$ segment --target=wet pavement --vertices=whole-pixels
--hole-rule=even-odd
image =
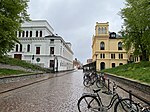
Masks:
[[[87,92],[89,90],[83,86],[82,82],[83,72],[81,71],[77,71],[79,72],[75,72],[58,77],[53,78],[37,83],[9,92],[8,93],[0,94],[0,112],[77,112],[77,102],[83,92]]]
[[[75,72],[67,73],[67,74],[45,80],[41,82],[35,83],[31,85],[27,86],[8,92],[0,94],[0,112],[78,112],[77,106],[77,102],[84,92],[88,93],[92,93],[93,92],[92,89],[97,87],[94,86],[87,88],[83,86],[83,72],[81,71],[77,71]],[[105,105],[106,103],[107,105],[110,100],[110,96],[106,95],[100,93],[103,101]],[[107,112],[113,112],[113,110],[111,109]]]

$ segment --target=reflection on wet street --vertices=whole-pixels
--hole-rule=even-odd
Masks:
[[[86,88],[83,85],[83,72],[81,71],[77,71],[62,76],[49,79],[43,82],[38,83],[13,91],[13,92],[2,95],[0,95],[0,112],[77,112],[77,102],[78,100],[81,96],[83,92],[86,92],[90,90]]]

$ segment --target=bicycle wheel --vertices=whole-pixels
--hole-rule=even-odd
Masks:
[[[96,86],[99,88],[103,88],[104,86],[104,81],[100,79],[99,78],[96,82]]]
[[[114,107],[114,112],[139,112],[139,110],[137,104],[133,101],[127,98],[126,99],[122,99],[122,100],[117,102]]]
[[[83,85],[86,87],[87,87],[91,86],[91,82],[90,79],[86,79],[83,81]]]
[[[85,95],[83,96],[79,99],[77,104],[79,112],[99,112],[100,110],[100,104],[98,100],[95,96],[89,95]]]

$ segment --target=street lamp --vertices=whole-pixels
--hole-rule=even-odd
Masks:
[[[58,72],[58,59],[56,55],[54,55],[54,63],[56,62],[56,67],[55,67],[55,64],[54,64],[54,68],[56,68],[54,69],[55,72]],[[56,61],[55,61],[56,60]],[[56,69],[56,70],[55,70]]]

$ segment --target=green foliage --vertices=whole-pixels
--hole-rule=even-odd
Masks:
[[[134,54],[137,55],[142,55],[142,59],[145,61],[149,59],[148,58],[150,54],[150,1],[148,0],[126,0],[126,7],[121,10],[121,17],[123,18],[124,22],[124,26],[121,32],[123,32],[125,48],[129,51],[131,48],[131,46],[134,50]]]
[[[114,68],[108,69],[103,70],[103,72],[106,72],[111,73],[116,75],[121,76],[128,78],[129,78],[143,82],[148,83],[150,84],[150,62],[148,61],[142,61],[144,62],[137,63],[133,63],[119,66]]]
[[[16,66],[20,66],[24,68],[35,70],[37,70],[45,72],[50,72],[48,69],[40,67],[40,66],[29,63],[25,61],[12,58],[10,58],[6,56],[0,56],[0,63],[5,64],[13,65]]]
[[[4,76],[8,75],[6,76],[10,75],[14,75],[28,73],[20,70],[17,70],[5,69],[0,68],[0,76]]]
[[[29,19],[29,15],[27,13],[27,9],[28,5],[27,4],[28,0],[0,0],[0,55],[2,55],[10,51],[14,46],[17,41],[18,43],[18,40],[16,36],[16,31],[19,31],[20,30],[20,26],[24,21],[28,21]]]

